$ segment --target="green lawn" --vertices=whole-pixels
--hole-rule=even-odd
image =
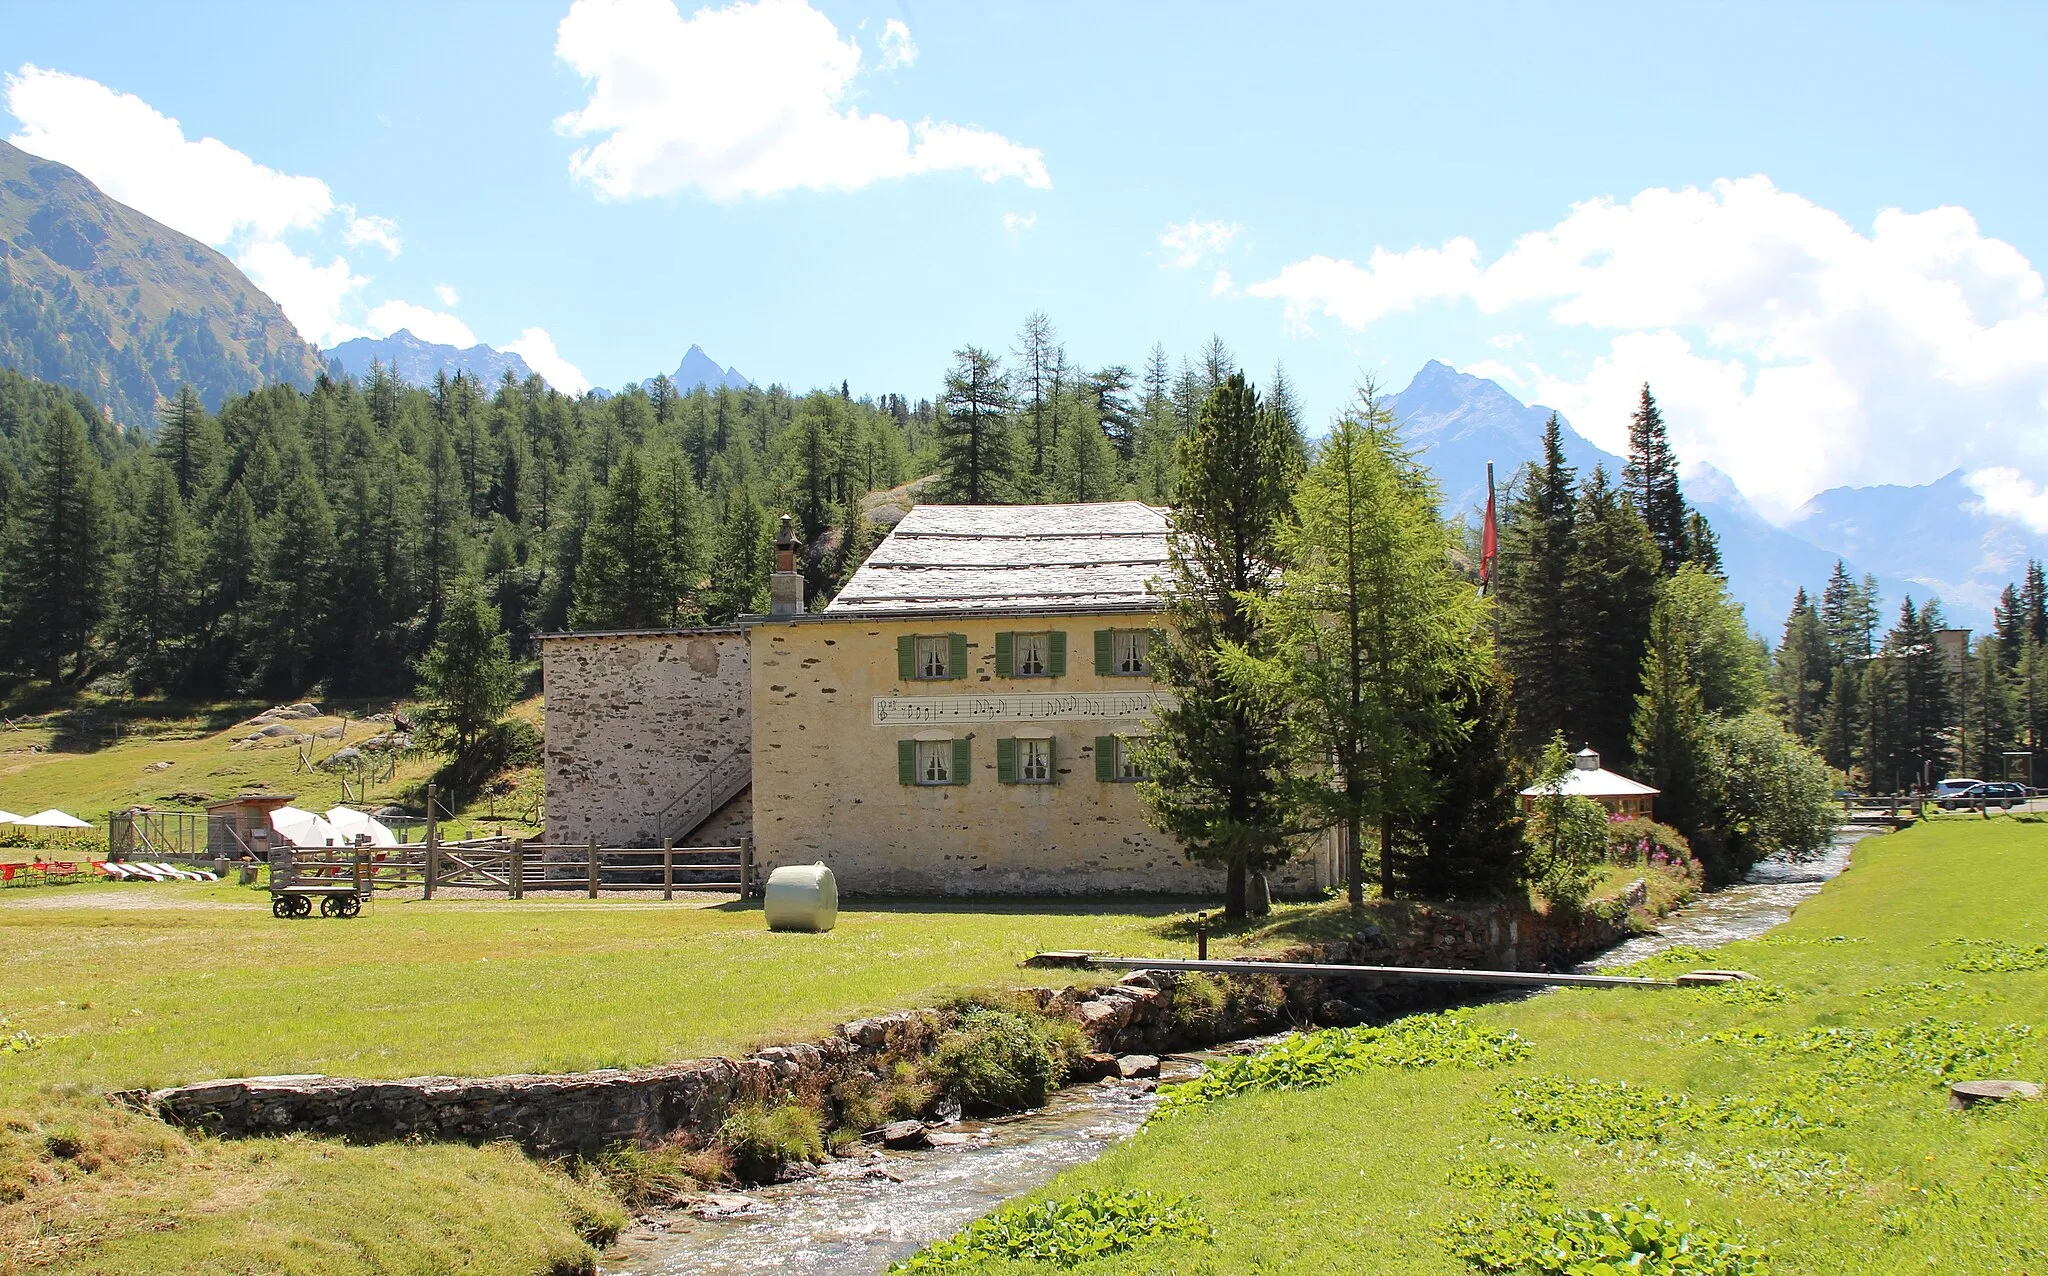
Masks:
[[[255,1073],[311,1072],[372,1077],[566,1070],[659,1063],[809,1036],[863,1014],[930,1004],[950,991],[1031,982],[1019,961],[1038,948],[1089,947],[1141,954],[1189,951],[1185,939],[1169,938],[1188,905],[1169,901],[1096,907],[1053,903],[905,904],[843,908],[836,930],[820,935],[767,932],[758,907],[546,899],[520,901],[378,900],[357,920],[273,920],[264,893],[234,886],[141,884],[0,894],[0,950],[9,954],[0,1010],[44,1043],[33,1055],[0,1055],[0,1088],[46,1078],[117,1090]]]
[[[1073,1270],[1084,1272],[1471,1272],[1446,1243],[1446,1226],[1465,1218],[1489,1228],[1518,1203],[1540,1211],[1613,1208],[1637,1199],[1769,1253],[1777,1273],[2048,1272],[2048,1102],[1949,1112],[1941,1076],[2048,1079],[2048,823],[2003,820],[1942,822],[1863,842],[1851,869],[1770,936],[1718,951],[1710,961],[1752,970],[1762,982],[1733,990],[1559,992],[1470,1012],[1474,1024],[1518,1033],[1530,1043],[1527,1058],[1495,1070],[1438,1068],[1368,1071],[1320,1089],[1247,1094],[1159,1121],[1097,1162],[1060,1177],[1043,1195],[1060,1196],[1094,1186],[1192,1196],[1217,1231],[1213,1245],[1155,1245]],[[1674,954],[1665,969],[1701,965],[1699,954]]]

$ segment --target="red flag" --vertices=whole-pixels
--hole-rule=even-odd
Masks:
[[[1493,473],[1493,466],[1488,463],[1488,494],[1483,527],[1480,560],[1480,574],[1482,583],[1490,583],[1493,563],[1498,550]]]

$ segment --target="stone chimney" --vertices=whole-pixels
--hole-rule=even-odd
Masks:
[[[790,515],[785,514],[781,517],[775,550],[775,569],[770,578],[770,616],[800,616],[805,610],[804,581],[796,561],[797,544]]]

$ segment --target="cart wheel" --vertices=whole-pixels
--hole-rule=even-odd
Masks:
[[[291,897],[292,905],[292,916],[301,918],[309,916],[312,909],[311,899],[302,895]]]
[[[361,907],[361,899],[354,895],[347,895],[336,898],[336,915],[342,918],[352,918],[359,914]]]
[[[340,910],[341,898],[333,895],[324,895],[321,897],[320,910],[322,917],[334,917]]]
[[[272,904],[273,916],[279,919],[287,919],[293,916],[295,912],[295,900],[291,896],[279,895],[273,898]]]

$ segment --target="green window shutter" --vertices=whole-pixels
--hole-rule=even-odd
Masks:
[[[1112,630],[1103,629],[1094,631],[1095,671],[1098,676],[1109,676],[1112,671],[1113,662],[1112,651]]]
[[[948,663],[948,677],[954,679],[965,679],[968,673],[967,664],[966,639],[964,634],[955,633],[948,635],[949,644]]]
[[[1096,736],[1095,741],[1095,765],[1096,777],[1099,782],[1111,782],[1115,779],[1114,768],[1115,736]]]
[[[1012,738],[999,738],[997,742],[997,776],[999,783],[1014,784],[1018,782],[1017,771],[1017,741]]]
[[[1007,678],[1014,676],[1014,634],[1010,632],[998,632],[995,636],[995,676]]]
[[[912,785],[916,783],[916,741],[909,739],[898,740],[899,784]]]
[[[915,639],[913,635],[901,635],[897,640],[898,679],[906,682],[914,679],[915,674],[914,665],[914,653]]]
[[[953,767],[953,784],[964,785],[969,783],[971,768],[971,741],[965,738],[959,738],[952,741]]]
[[[1065,677],[1067,670],[1067,634],[1063,631],[1051,631],[1048,637],[1048,655],[1047,664],[1049,677]]]

